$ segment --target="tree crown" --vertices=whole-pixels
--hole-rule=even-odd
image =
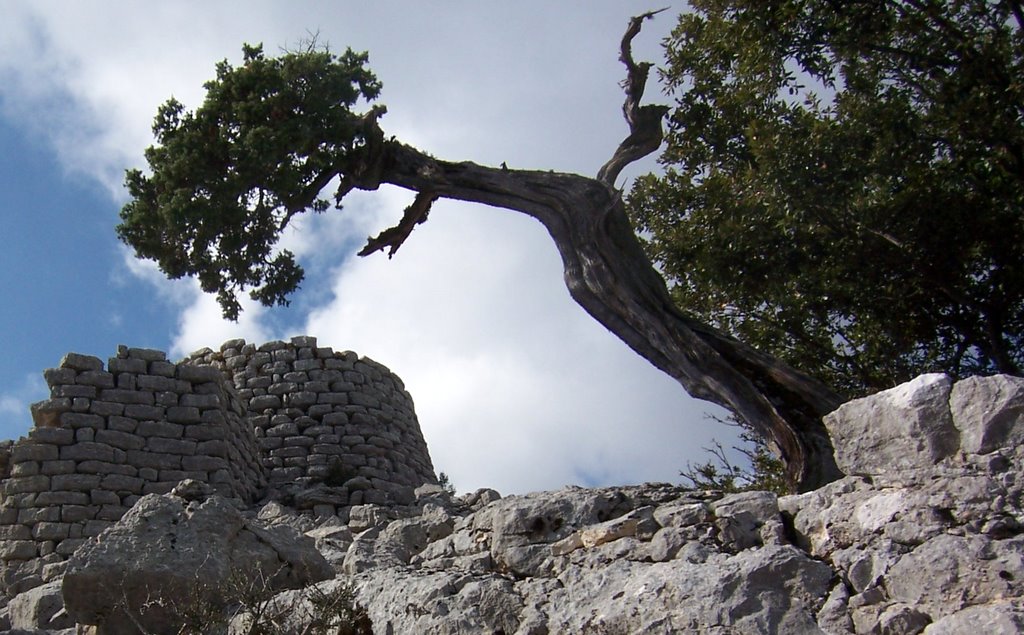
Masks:
[[[372,133],[354,107],[377,98],[381,85],[366,67],[368,55],[347,50],[340,56],[314,46],[274,58],[266,57],[261,46],[243,46],[243,64],[236,68],[226,60],[216,64],[216,78],[205,83],[206,95],[202,105],[192,113],[173,97],[159,108],[152,128],[157,142],[144,152],[151,173],[128,169],[125,183],[132,200],[122,208],[118,236],[134,248],[137,256],[155,260],[169,278],[196,275],[205,292],[215,292],[226,317],[236,319],[241,308],[236,293],[247,289],[251,297],[266,305],[287,303],[287,294],[296,289],[304,273],[289,251],[275,249],[281,233],[294,215],[305,210],[324,211],[331,204],[319,196],[334,176],[345,177]],[[384,110],[380,106],[370,110],[375,118]],[[335,196],[339,207],[342,190]]]
[[[640,179],[630,197],[633,219],[649,238],[647,248],[671,281],[678,304],[752,344],[852,395],[887,387],[925,371],[939,370],[958,375],[992,372],[1020,372],[1024,365],[1024,110],[1022,14],[1019,2],[912,0],[907,2],[810,0],[694,0],[694,13],[683,15],[667,44],[665,78],[676,100],[664,155],[665,176]]]

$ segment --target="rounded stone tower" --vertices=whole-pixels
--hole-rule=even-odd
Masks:
[[[276,341],[255,345],[240,339],[226,341],[217,352],[207,349],[192,354],[186,363],[218,366],[233,383],[256,435],[271,488],[294,484],[306,487],[319,483],[348,489],[346,505],[399,502],[411,495],[412,487],[437,482],[429,454],[417,420],[412,399],[399,377],[379,363],[349,351],[337,353],[328,347],[318,347],[315,337],[300,336],[288,342]]]

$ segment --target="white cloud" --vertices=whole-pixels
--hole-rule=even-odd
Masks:
[[[381,256],[347,260],[334,277],[334,300],[311,314],[305,330],[318,336],[322,344],[350,348],[383,362],[402,377],[417,403],[417,411],[437,469],[446,471],[460,488],[495,487],[502,491],[522,491],[584,481],[604,483],[651,480],[677,480],[677,473],[714,435],[731,444],[733,431],[706,424],[702,411],[675,382],[649,365],[584,313],[569,297],[561,281],[561,266],[553,245],[541,227],[530,219],[480,205],[440,204],[391,261]]]
[[[224,341],[239,337],[256,342],[274,339],[270,330],[260,322],[266,310],[261,306],[247,297],[240,298],[244,310],[236,323],[223,318],[215,296],[203,293],[197,281],[190,279],[168,280],[153,261],[136,259],[128,248],[121,246],[120,250],[123,268],[112,273],[112,283],[123,286],[125,276],[130,276],[147,284],[157,297],[178,313],[177,331],[171,335],[171,344],[169,352],[172,358],[179,358],[205,347],[214,348]]]
[[[384,83],[385,131],[443,158],[593,174],[623,136],[618,42],[630,14],[649,8],[596,0],[584,3],[461,3],[444,11],[430,4],[306,3],[13,3],[0,26],[0,79],[5,80],[1,115],[28,122],[55,147],[66,169],[91,175],[119,199],[122,168],[140,164],[155,107],[172,94],[194,108],[217,59],[238,57],[242,41],[265,42],[269,53],[316,30],[336,48],[370,49],[372,66]],[[391,262],[381,254],[364,260],[351,256],[366,237],[397,221],[412,195],[388,188],[349,196],[345,210],[302,219],[282,239],[329,290],[300,322],[324,344],[373,357],[403,377],[412,394],[437,468],[446,471],[461,489],[490,485],[506,492],[553,487],[566,483],[669,480],[716,435],[728,446],[735,432],[703,421],[703,407],[602,328],[568,297],[557,252],[542,228],[530,219],[503,210],[441,202]],[[145,281],[179,314],[170,352],[176,356],[235,337],[261,342],[281,335],[268,325],[268,313],[248,302],[239,325],[222,321],[216,302],[191,281],[167,282],[151,263],[139,263],[125,251],[126,272]],[[658,56],[657,42],[673,25],[670,15],[647,26],[635,49],[640,57]]]

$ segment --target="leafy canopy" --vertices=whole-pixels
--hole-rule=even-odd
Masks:
[[[675,100],[663,162],[667,174],[642,178],[630,193],[631,212],[654,258],[670,280],[677,303],[747,342],[852,395],[887,387],[923,371],[942,370],[957,376],[995,372],[1020,373],[1024,365],[1024,13],[1019,2],[972,0],[693,0],[666,44],[667,62],[663,75]]]
[[[363,117],[352,110],[361,100],[370,101],[378,96],[381,84],[365,66],[368,56],[348,50],[340,56],[317,48],[266,58],[260,46],[243,46],[243,64],[237,69],[225,60],[216,66],[216,78],[205,84],[206,98],[196,112],[189,112],[174,97],[160,107],[152,127],[157,143],[145,151],[151,174],[129,169],[125,182],[132,200],[122,208],[118,236],[136,250],[136,256],[155,260],[171,279],[195,274],[205,292],[215,292],[226,317],[236,319],[240,309],[237,292],[248,289],[251,297],[266,305],[287,304],[286,295],[296,289],[304,274],[291,252],[275,248],[281,233],[294,214],[307,210],[324,211],[330,204],[319,195],[333,177],[345,175],[368,140]]]

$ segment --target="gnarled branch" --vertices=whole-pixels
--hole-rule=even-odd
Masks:
[[[621,143],[613,156],[599,171],[597,177],[599,181],[612,186],[623,168],[635,161],[655,151],[661,145],[663,134],[661,126],[662,120],[669,109],[661,105],[640,106],[652,64],[646,62],[638,64],[632,58],[632,40],[639,34],[644,20],[651,19],[668,8],[646,13],[632,18],[620,44],[620,60],[627,68],[627,77],[622,83],[626,95],[623,107],[623,113],[630,130],[629,136]]]
[[[627,68],[625,112],[631,133],[594,179],[572,174],[487,167],[467,162],[457,163],[437,160],[416,149],[391,140],[381,143],[383,155],[372,163],[380,168],[380,180],[419,192],[400,223],[369,242],[359,254],[364,255],[389,247],[392,255],[428,213],[431,203],[440,196],[523,212],[543,223],[562,256],[566,284],[574,301],[639,354],[678,381],[692,395],[727,407],[780,449],[791,485],[802,490],[815,488],[840,476],[821,417],[839,405],[840,397],[825,386],[680,311],[672,301],[664,281],[651,264],[635,234],[614,181],[624,166],[656,150],[661,141],[661,122],[666,106],[639,106],[649,65],[634,64],[629,45],[651,13],[633,18],[622,42],[622,58]]]
[[[438,195],[427,190],[423,190],[418,192],[412,204],[407,207],[399,224],[382,232],[377,236],[368,240],[367,244],[357,255],[365,256],[389,248],[388,255],[389,259],[394,255],[411,233],[416,225],[423,223],[427,220],[431,206],[437,199]]]

